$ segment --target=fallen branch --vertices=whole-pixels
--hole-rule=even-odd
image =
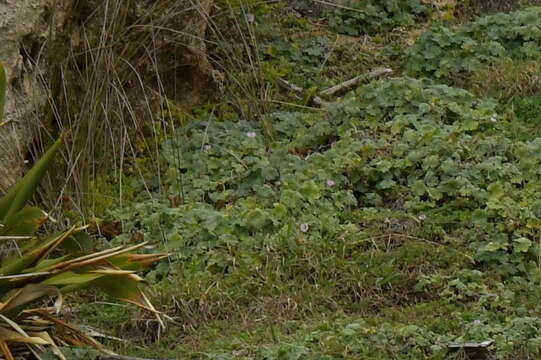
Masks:
[[[301,95],[304,93],[304,89],[301,88],[282,78],[279,78],[278,80],[278,84],[287,90],[295,92]]]
[[[118,355],[105,355],[100,357],[99,356],[98,360],[160,360],[158,359],[146,359],[135,357],[126,356]]]
[[[380,77],[380,76],[389,74],[393,72],[393,70],[388,68],[383,68],[381,69],[377,69],[367,74],[360,75],[356,77],[329,88],[320,92],[319,95],[324,96],[331,96],[335,94],[348,89],[352,87],[362,81],[374,78]]]
[[[383,68],[374,70],[369,73],[361,75],[346,81],[322,91],[316,96],[312,97],[311,101],[318,106],[323,107],[330,104],[330,102],[324,100],[319,96],[331,96],[348,89],[361,82],[367,80],[379,77],[383,75],[389,74],[393,72],[393,70],[388,68]],[[278,81],[279,86],[289,91],[291,91],[297,94],[301,97],[304,97],[306,91],[302,88],[282,78],[279,78]]]
[[[347,10],[348,10],[360,13],[363,12],[359,9],[357,9],[355,8],[342,5],[327,1],[321,0],[310,0],[313,2],[325,5],[331,7]]]
[[[292,91],[298,94],[298,95],[303,96],[305,92],[305,90],[295,85],[284,79],[280,78],[278,80],[279,85],[286,89],[287,90]],[[315,96],[312,98],[312,102],[317,105],[322,107],[329,104],[325,101],[318,96]]]

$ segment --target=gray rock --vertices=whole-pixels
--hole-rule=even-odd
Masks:
[[[0,60],[5,66],[9,84],[7,92],[6,111],[4,119],[10,122],[0,128],[0,194],[4,191],[20,177],[24,166],[24,159],[23,154],[38,126],[37,109],[46,99],[36,80],[39,72],[38,67],[29,59],[38,57],[47,40],[57,25],[61,24],[64,12],[62,6],[63,0],[0,0]]]

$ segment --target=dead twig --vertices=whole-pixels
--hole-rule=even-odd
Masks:
[[[331,96],[348,89],[361,82],[366,80],[375,78],[392,73],[394,71],[389,68],[383,68],[374,70],[367,74],[360,75],[349,80],[343,82],[320,92],[319,95],[324,96]]]
[[[278,81],[279,85],[286,89],[287,90],[292,91],[296,93],[300,96],[304,96],[305,90],[286,80],[279,77]],[[317,105],[323,107],[329,104],[318,96],[314,96],[312,99],[312,102]]]
[[[300,95],[301,95],[304,93],[304,89],[301,88],[282,78],[280,78],[279,77],[278,82],[279,85],[287,90],[292,91]]]
[[[331,7],[337,8],[345,10],[348,10],[361,13],[362,11],[359,9],[342,5],[328,1],[320,0],[310,0],[313,2],[317,3]]]
[[[366,74],[361,75],[341,83],[322,91],[311,99],[313,103],[321,107],[325,107],[331,103],[321,98],[321,96],[331,96],[346,90],[363,81],[375,78],[392,73],[394,70],[387,68],[380,68],[372,71]],[[296,93],[300,98],[304,97],[306,91],[302,88],[282,78],[278,78],[278,85],[289,91]]]
[[[159,359],[147,359],[135,357],[126,356],[118,355],[103,355],[98,358],[98,360],[161,360]],[[166,359],[161,359],[164,360]]]

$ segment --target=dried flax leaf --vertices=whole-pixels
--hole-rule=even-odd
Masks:
[[[0,350],[4,355],[6,358],[6,360],[15,360],[12,353],[11,352],[9,347],[5,341],[1,340],[0,341]]]
[[[60,350],[55,342],[49,334],[48,332],[44,331],[40,332],[38,332],[32,335],[39,337],[48,342],[53,352],[56,356],[62,360],[67,360],[63,354]]]
[[[0,309],[0,313],[6,313],[13,309],[23,305],[40,298],[51,293],[59,291],[52,286],[48,286],[45,284],[27,284],[24,288],[20,289],[6,301]]]

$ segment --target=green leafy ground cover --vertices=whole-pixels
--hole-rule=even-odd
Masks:
[[[411,27],[421,20],[425,19],[431,12],[435,6],[424,2],[420,0],[389,0],[379,1],[372,0],[359,2],[353,1],[346,3],[344,7],[337,8],[329,18],[329,24],[335,31],[354,36],[369,34],[379,33],[392,30],[398,27]]]
[[[481,17],[470,23],[465,24],[454,29],[442,26],[436,27],[422,34],[408,53],[408,69],[411,74],[423,76],[431,76],[441,81],[445,81],[456,84],[467,80],[472,74],[488,64],[492,64],[504,58],[520,59],[538,59],[540,51],[539,42],[541,35],[541,8],[528,8],[528,9],[507,14],[500,13],[494,15]]]
[[[297,18],[284,3],[243,8],[234,15],[249,12],[256,18],[243,24],[260,39],[253,53],[262,64],[257,69],[262,79],[270,83],[280,76],[314,91],[382,64],[396,69],[394,76],[359,86],[324,109],[310,108],[309,98],[297,99],[273,86],[268,96],[276,102],[263,108],[256,119],[239,116],[230,102],[215,102],[198,110],[163,142],[159,188],[132,175],[124,190],[131,202],[108,210],[107,217],[122,220],[124,233],[111,241],[122,245],[142,238],[173,255],[146,275],[155,286],[155,301],[176,320],[158,341],[152,324],[131,321],[133,314],[125,308],[107,303],[80,305],[78,315],[100,327],[120,324],[112,330],[142,347],[110,343],[121,351],[152,357],[208,359],[430,359],[464,358],[464,353],[450,351],[448,344],[494,340],[490,356],[497,359],[529,359],[539,356],[541,261],[541,140],[539,129],[541,111],[534,78],[540,74],[530,62],[539,60],[540,8],[482,17],[469,23],[445,28],[436,22],[418,38],[410,51],[403,48],[411,36],[390,36],[397,26],[410,26],[415,33],[429,27],[430,16],[418,17],[417,9],[426,8],[425,2],[388,2],[386,9],[402,22],[379,22],[386,27],[366,29],[372,22],[351,13],[344,23],[357,28],[355,35],[375,35],[363,43],[336,35],[336,11],[323,14],[321,19]],[[529,75],[491,81],[489,67],[515,66],[519,75],[526,63]],[[268,30],[277,13],[283,14],[279,32]],[[232,76],[241,79],[251,70],[240,67]],[[504,85],[518,82],[522,85],[509,92]],[[485,86],[474,76],[485,70]],[[230,97],[240,84],[232,81]],[[331,27],[322,31],[320,20]]]

